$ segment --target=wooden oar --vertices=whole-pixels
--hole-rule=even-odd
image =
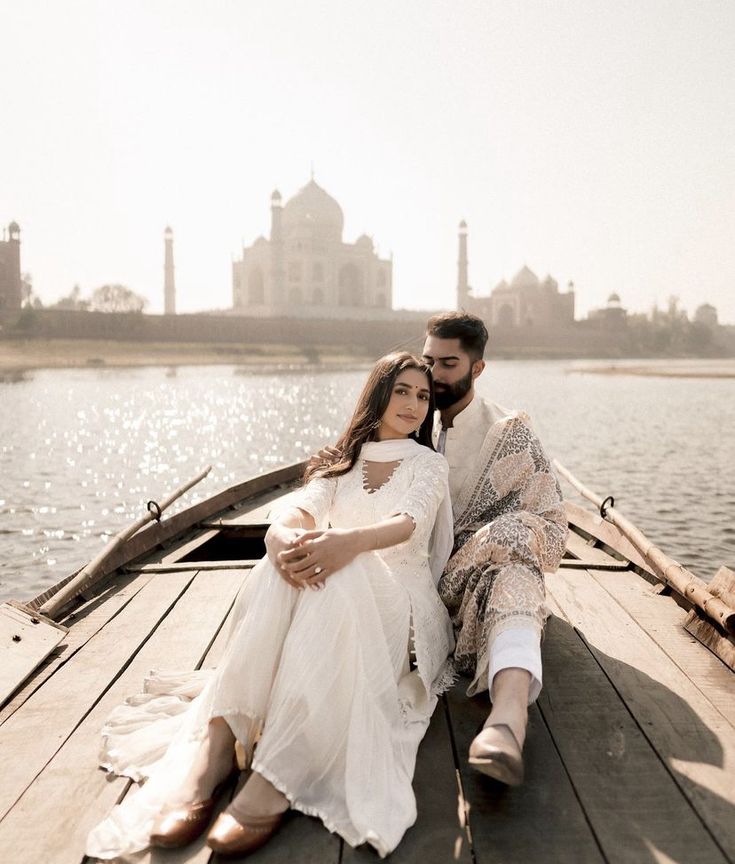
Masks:
[[[604,517],[614,524],[627,539],[631,542],[649,564],[659,578],[689,600],[718,625],[731,633],[735,633],[735,610],[711,593],[707,584],[666,554],[651,541],[610,503],[605,509]],[[555,459],[552,463],[557,473],[566,480],[584,497],[601,509],[606,502],[583,484],[566,468]]]
[[[161,514],[177,499],[207,476],[211,469],[209,465],[191,480],[178,488],[165,499],[160,505],[153,501],[149,502],[149,509],[147,513],[131,525],[122,530],[111,539],[100,553],[91,561],[69,582],[41,606],[40,613],[52,619],[58,611],[66,605],[69,600],[89,587],[94,581],[105,562],[116,549],[136,533],[149,522],[155,519],[160,519]]]

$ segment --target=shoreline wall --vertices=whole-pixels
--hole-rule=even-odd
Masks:
[[[54,309],[26,309],[19,311],[0,311],[0,339],[96,339],[148,343],[192,343],[296,346],[308,351],[317,351],[321,347],[336,347],[357,357],[375,357],[392,350],[420,350],[426,321],[430,313],[404,313],[392,320],[344,320],[281,318],[259,318],[230,315],[184,314],[171,316],[136,313],[109,313]],[[577,358],[643,356],[667,356],[655,351],[631,354],[625,329],[607,330],[590,327],[586,322],[577,322],[573,327],[556,330],[528,327],[503,330],[491,328],[487,356],[499,357]],[[707,351],[689,356],[733,356],[735,352],[735,335],[730,328],[719,328],[724,334]]]

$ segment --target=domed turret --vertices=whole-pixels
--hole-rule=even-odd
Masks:
[[[535,287],[539,285],[539,279],[525,264],[518,273],[514,277],[511,283],[511,286],[516,287]]]
[[[372,251],[373,247],[373,243],[372,238],[368,235],[364,233],[358,237],[356,241],[356,245],[366,249]]]
[[[341,239],[344,221],[343,212],[337,201],[332,197],[312,179],[294,196],[286,204],[283,211],[283,229],[288,232],[308,230],[336,239]]]
[[[621,304],[621,298],[615,291],[608,296],[607,303],[608,307],[613,307],[618,308]]]
[[[281,194],[278,189],[274,189],[271,196],[271,201],[274,206],[280,206],[282,198]]]

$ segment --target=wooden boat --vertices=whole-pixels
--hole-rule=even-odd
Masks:
[[[543,646],[545,685],[538,703],[532,707],[526,748],[527,778],[523,786],[509,790],[471,771],[464,760],[468,745],[489,707],[486,698],[467,699],[461,681],[440,703],[419,753],[415,782],[419,819],[390,859],[395,862],[463,862],[479,864],[679,862],[683,864],[735,863],[735,678],[732,671],[733,636],[691,601],[609,520],[570,502],[567,507],[571,533],[562,566],[547,578],[550,617]],[[86,834],[131,787],[127,780],[107,775],[97,767],[100,728],[109,710],[138,689],[148,669],[211,667],[221,654],[226,623],[238,589],[263,551],[269,508],[299,480],[304,466],[298,463],[244,482],[140,531],[115,549],[91,586],[63,601],[53,624],[38,611],[52,608],[67,579],[25,604],[5,604],[0,633],[4,678],[15,676],[0,712],[0,753],[4,756],[0,792],[0,862],[81,862]],[[256,861],[331,864],[376,860],[371,850],[350,848],[313,819],[295,813],[271,843],[257,854]],[[147,855],[141,860],[202,863],[215,859],[202,841],[180,852]],[[710,589],[728,609],[734,605],[726,570],[721,590]]]

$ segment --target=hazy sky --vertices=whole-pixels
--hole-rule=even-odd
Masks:
[[[675,293],[690,312],[702,301],[716,305],[724,322],[735,322],[735,2],[731,0],[452,0],[311,0],[199,0],[119,0],[115,2],[0,0],[0,224],[16,219],[22,227],[22,262],[44,302],[54,301],[79,283],[84,294],[106,282],[122,282],[150,298],[149,312],[162,310],[163,228],[174,228],[178,306],[181,311],[231,306],[231,257],[269,228],[269,196],[275,186],[288,198],[307,182],[312,161],[317,181],[342,204],[346,242],[365,232],[373,236],[381,254],[393,252],[396,306],[454,307],[458,221],[469,222],[470,283],[479,294],[527,264],[541,277],[550,272],[563,287],[572,278],[578,290],[577,317],[618,291],[628,309],[643,310]]]

